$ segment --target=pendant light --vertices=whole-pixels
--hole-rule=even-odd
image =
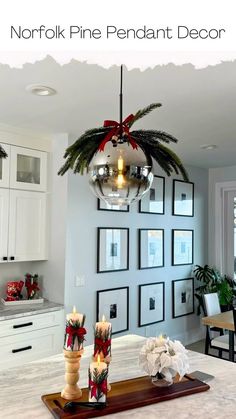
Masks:
[[[150,161],[148,162],[144,153],[130,137],[127,123],[131,117],[126,118],[123,122],[123,66],[121,66],[120,79],[120,93],[119,97],[120,113],[120,118],[118,126],[114,121],[106,121],[105,125],[114,126],[114,132],[110,140],[104,142],[100,147],[100,152],[95,155],[91,162],[89,172],[90,178],[89,183],[96,196],[111,205],[128,205],[135,201],[139,200],[149,189],[153,180],[153,175],[151,171],[152,165]]]
[[[130,131],[133,124],[138,120],[145,116],[153,110],[161,106],[161,103],[154,103],[145,108],[140,110],[135,115],[131,114],[123,120],[123,65],[120,69],[119,122],[111,120],[105,120],[102,127],[88,130],[66,150],[64,157],[67,160],[58,173],[63,176],[70,168],[76,173],[83,174],[85,169],[89,175],[89,183],[92,190],[97,197],[103,200],[110,205],[128,205],[135,201],[140,200],[150,188],[153,180],[152,166],[154,159],[169,177],[173,172],[182,174],[184,180],[188,181],[188,176],[184,167],[178,156],[171,150],[161,143],[177,142],[176,138],[166,132],[154,130],[136,130]]]

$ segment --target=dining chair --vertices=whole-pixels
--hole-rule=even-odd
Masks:
[[[210,293],[208,294],[204,294],[203,298],[204,300],[205,315],[208,316],[213,316],[213,315],[221,313],[221,310],[219,302],[219,298],[217,293]],[[222,329],[215,327],[206,326],[206,330],[205,349],[205,354],[208,355],[209,353],[209,348],[212,347],[212,344],[215,338],[212,336],[212,332],[216,332],[220,335],[219,337],[224,335],[223,333],[223,329]],[[222,350],[220,347],[218,350],[219,357],[222,358]]]
[[[229,352],[229,334],[224,334],[224,330],[216,327],[212,327],[206,326],[207,330],[206,333],[205,350],[205,354],[209,354],[209,348],[218,350],[219,356],[221,359],[223,351]],[[213,293],[209,294],[204,294],[204,302],[207,316],[212,316],[221,312],[220,307],[219,301],[217,293]],[[236,331],[236,305],[233,309],[233,313],[235,329]],[[218,332],[219,336],[215,337],[211,337],[211,332]],[[236,354],[236,343],[234,346],[234,351]]]

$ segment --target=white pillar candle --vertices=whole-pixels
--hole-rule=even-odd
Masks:
[[[66,326],[64,342],[64,349],[70,351],[78,351],[83,349],[84,334],[85,335],[86,334],[86,330],[84,329],[85,315],[80,313],[77,313],[76,310],[75,305],[73,308],[73,312],[66,315]]]
[[[106,321],[105,317],[103,314],[102,321],[96,323],[95,327],[95,331],[94,352],[94,357],[95,357],[99,354],[101,358],[101,360],[103,360],[108,357],[111,357],[111,343],[112,327],[111,323]]]
[[[98,360],[99,361],[90,363],[89,372],[89,402],[106,402],[107,386],[107,381],[108,371],[107,364],[104,362],[100,362],[100,358],[98,355]]]
[[[100,322],[96,322],[96,329],[102,329],[100,330],[104,333],[103,334],[107,331],[110,331],[111,330],[111,326],[112,326],[110,322],[107,322],[105,317],[103,314],[102,319]]]
[[[67,314],[66,318],[68,322],[73,323],[77,322],[82,326],[84,325],[85,315],[77,312],[76,309],[76,308],[74,305],[72,313]]]

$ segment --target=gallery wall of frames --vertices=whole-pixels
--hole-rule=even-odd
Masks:
[[[96,319],[101,319],[103,313],[112,323],[115,336],[129,333],[152,336],[162,333],[185,342],[200,340],[204,334],[199,317],[195,313],[191,314],[194,309],[192,294],[192,269],[195,264],[203,265],[208,262],[207,250],[208,246],[208,173],[206,169],[191,166],[187,167],[191,183],[183,183],[178,176],[165,176],[159,167],[154,165],[155,178],[150,191],[140,202],[136,202],[127,207],[107,207],[103,201],[99,201],[90,190],[86,176],[69,176],[69,187],[65,291],[65,308],[69,312],[74,304],[80,312],[86,313],[86,323],[88,330],[86,337],[86,344],[93,343],[93,326]]]
[[[166,310],[170,310],[173,319],[190,315],[194,313],[194,280],[192,276],[176,279],[176,268],[189,265],[191,271],[194,262],[194,229],[186,227],[184,220],[190,217],[194,218],[194,183],[172,178],[172,193],[171,206],[173,219],[182,219],[181,226],[178,221],[176,228],[162,228],[162,219],[165,215],[166,202],[165,197],[165,189],[166,181],[165,177],[155,175],[152,187],[138,204],[137,212],[140,218],[145,217],[150,217],[150,228],[136,228],[137,251],[136,260],[131,260],[130,249],[135,245],[130,240],[130,219],[133,215],[128,206],[110,206],[98,199],[97,206],[97,211],[106,211],[113,214],[114,225],[104,226],[97,226],[97,274],[113,273],[117,276],[122,271],[129,271],[130,263],[136,264],[138,270],[145,270],[145,282],[136,285],[138,296],[138,308],[137,327],[141,328],[165,321]],[[129,331],[130,311],[133,307],[130,303],[130,280],[128,285],[106,289],[97,289],[96,294],[96,317],[98,321],[104,315],[112,324],[113,334]],[[164,268],[166,263],[165,250],[165,234],[171,235],[171,242],[168,250],[171,254],[171,265],[175,273],[171,282],[171,308],[166,302],[165,280],[160,280],[147,282],[148,271]],[[120,227],[116,222],[116,216],[119,212],[123,214],[127,223],[127,227]]]

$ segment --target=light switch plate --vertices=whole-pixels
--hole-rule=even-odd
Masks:
[[[77,287],[81,287],[85,286],[85,279],[84,275],[80,276],[81,275],[76,275],[75,278],[75,286]]]

